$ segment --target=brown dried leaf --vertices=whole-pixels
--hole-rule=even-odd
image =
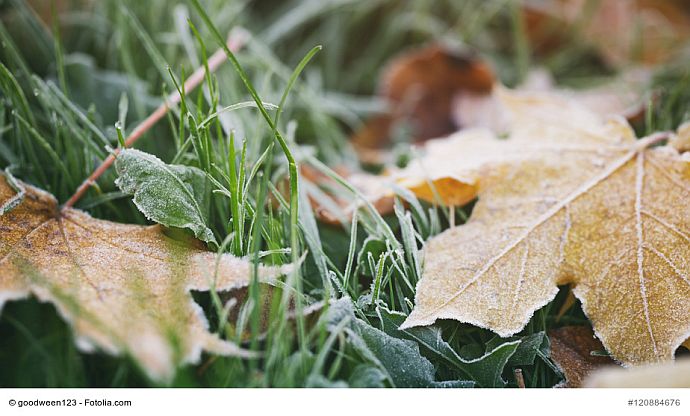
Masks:
[[[569,326],[551,330],[548,334],[551,346],[551,358],[562,372],[565,377],[565,383],[564,387],[581,387],[584,380],[591,372],[601,367],[614,364],[610,357],[592,355],[592,352],[605,350],[600,341],[596,339],[594,334],[590,328],[578,326]]]
[[[584,385],[585,387],[608,388],[686,388],[690,387],[690,358],[683,358],[673,362],[639,367],[630,369],[618,368],[611,368],[603,369],[594,373],[586,379]]]
[[[252,266],[248,261],[227,255],[217,257],[215,253],[192,247],[193,242],[181,242],[167,237],[158,225],[149,227],[116,223],[92,218],[84,212],[74,209],[59,210],[54,196],[36,188],[18,183],[26,192],[20,203],[0,216],[0,311],[5,301],[25,298],[32,294],[40,300],[53,303],[61,314],[72,326],[80,348],[88,351],[97,347],[110,354],[127,353],[136,360],[152,379],[169,380],[179,364],[197,362],[202,350],[218,354],[245,356],[247,352],[209,332],[207,322],[200,307],[193,302],[189,290],[227,290],[248,285]],[[0,180],[0,206],[4,206],[18,195],[4,175]],[[260,267],[261,279],[269,280],[287,272],[288,267]]]
[[[448,139],[443,154],[454,155],[461,170],[455,172],[459,186],[475,189],[479,199],[467,224],[446,231],[426,243],[424,273],[417,290],[416,307],[402,327],[429,325],[437,319],[454,319],[490,329],[505,337],[522,330],[535,310],[549,302],[558,291],[557,285],[571,283],[598,337],[617,360],[630,365],[672,359],[675,349],[690,336],[690,161],[671,146],[651,147],[661,140],[657,135],[637,141],[624,120],[603,123],[574,103],[562,102],[562,112],[541,98],[520,97],[514,111],[510,138],[504,141],[491,137],[485,145],[467,139],[468,132]]]
[[[480,94],[488,94],[493,87],[494,75],[488,65],[476,57],[439,44],[434,44],[407,52],[392,60],[383,70],[381,80],[380,96],[389,102],[389,112],[372,119],[359,131],[353,137],[352,142],[364,162],[380,164],[383,158],[381,151],[390,145],[392,130],[397,123],[404,122],[411,130],[410,134],[416,142],[449,134],[458,128],[452,117],[452,105],[454,97],[461,92]]]

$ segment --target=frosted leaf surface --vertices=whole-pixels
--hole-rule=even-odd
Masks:
[[[479,387],[502,387],[506,385],[506,381],[501,377],[505,367],[523,345],[522,340],[514,340],[497,343],[491,346],[487,345],[487,352],[477,358],[463,358],[443,339],[440,328],[432,326],[411,328],[404,330],[397,329],[404,320],[405,316],[396,312],[392,312],[384,308],[380,308],[377,314],[381,317],[384,332],[393,336],[414,341],[431,353],[440,358],[450,365],[468,376],[477,383]]]
[[[96,347],[110,354],[129,354],[152,379],[163,381],[170,380],[179,364],[198,362],[202,350],[223,355],[247,355],[245,351],[209,332],[207,322],[200,307],[192,300],[189,290],[227,290],[248,285],[252,267],[248,261],[225,254],[221,255],[194,247],[202,245],[199,241],[181,242],[167,237],[158,225],[150,227],[122,224],[96,219],[77,209],[58,211],[57,202],[52,195],[33,187],[19,183],[26,192],[22,201],[17,206],[0,216],[0,310],[5,302],[34,295],[41,301],[53,303],[63,318],[71,324],[80,348],[90,350]],[[268,281],[290,271],[288,266],[259,268],[260,279]],[[0,176],[0,205],[17,195],[4,176]],[[218,259],[218,274],[214,270]]]
[[[454,319],[490,329],[505,337],[516,333],[524,327],[534,312],[554,298],[560,284],[571,283],[600,340],[618,361],[631,365],[672,359],[675,349],[690,336],[690,159],[671,146],[653,147],[651,138],[636,141],[629,126],[621,119],[606,123],[574,104],[563,100],[561,107],[572,114],[571,118],[538,97],[509,97],[514,112],[510,137],[504,140],[493,137],[479,139],[465,132],[436,143],[447,162],[459,166],[454,177],[463,177],[458,186],[471,187],[479,199],[467,224],[448,230],[426,243],[424,273],[418,286],[415,308],[402,328],[430,324],[439,319]]]
[[[201,240],[207,242],[216,242],[215,238],[207,223],[209,196],[209,190],[204,172],[195,167],[166,164],[155,156],[135,149],[124,149],[118,154],[115,164],[116,169],[119,176],[115,183],[122,191],[133,196],[133,201],[137,207],[148,219],[169,227],[187,228],[193,231],[194,235]]]
[[[328,315],[328,327],[331,331],[341,328],[347,335],[349,343],[362,357],[368,361],[377,369],[396,387],[472,387],[473,383],[469,381],[435,381],[435,369],[431,362],[421,355],[417,343],[409,340],[393,337],[361,320],[355,317],[350,298],[343,298],[331,304]]]
[[[634,135],[625,121],[617,118],[605,124],[599,116],[590,112],[578,102],[560,94],[510,91],[498,87],[494,95],[510,136],[510,140],[499,139],[493,130],[486,128],[465,129],[447,137],[428,141],[419,151],[420,157],[416,158],[404,169],[389,171],[389,177],[400,185],[408,188],[421,199],[456,206],[466,204],[477,196],[481,172],[485,165],[538,159],[547,154],[556,155],[565,150],[605,154],[606,148],[634,140]]]

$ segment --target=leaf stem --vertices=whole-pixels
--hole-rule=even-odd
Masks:
[[[227,58],[227,51],[237,51],[244,45],[246,38],[242,33],[233,37],[232,33],[228,39],[227,44],[217,50],[208,60],[208,67],[201,66],[195,70],[190,77],[185,80],[183,90],[186,93],[190,92],[202,83],[206,75],[206,70],[213,74]],[[179,103],[182,99],[180,92],[174,92],[168,96],[160,106],[143,121],[135,127],[131,134],[125,139],[125,146],[130,147],[138,140],[160,120],[165,116],[171,107]],[[112,151],[110,155],[106,158],[78,188],[62,207],[63,210],[72,207],[88,190],[96,181],[113,163],[120,150],[119,148]]]
[[[669,131],[660,131],[662,132],[657,132],[642,138],[637,141],[635,145],[640,150],[642,150],[669,139],[675,132]]]

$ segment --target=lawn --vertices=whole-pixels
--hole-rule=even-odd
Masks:
[[[459,207],[433,203],[399,188],[392,210],[380,212],[370,204],[360,204],[355,214],[327,222],[315,207],[331,207],[330,193],[348,201],[362,201],[344,172],[381,173],[386,166],[362,162],[350,138],[388,107],[378,82],[391,60],[402,53],[437,42],[474,53],[493,69],[498,83],[511,87],[522,86],[536,67],[548,72],[557,86],[583,89],[602,85],[640,65],[638,60],[611,61],[596,43],[582,34],[576,23],[561,32],[556,48],[536,44],[521,3],[506,0],[410,2],[391,0],[249,0],[45,1],[11,0],[0,3],[0,168],[6,175],[49,192],[63,205],[104,160],[169,97],[182,96],[132,146],[159,159],[162,164],[196,168],[209,190],[195,201],[203,207],[207,238],[185,228],[168,227],[167,236],[181,241],[196,237],[202,249],[241,257],[254,264],[297,266],[274,284],[259,283],[256,270],[246,287],[234,290],[192,290],[191,295],[208,322],[209,331],[249,352],[249,357],[203,353],[195,363],[181,363],[171,377],[158,379],[125,349],[115,356],[99,348],[87,352],[75,342],[75,331],[58,307],[32,297],[0,303],[0,387],[17,387],[548,387],[564,384],[565,376],[551,355],[550,332],[564,326],[592,327],[569,286],[561,285],[555,298],[536,311],[522,331],[505,339],[482,327],[445,318],[428,327],[397,329],[414,308],[416,291],[424,269],[423,248],[429,239],[470,219],[476,199]],[[638,136],[675,129],[690,116],[690,71],[686,51],[648,66],[649,80],[642,92],[642,114],[631,121]],[[115,165],[104,172],[72,206],[98,219],[129,224],[167,224],[173,214],[155,217],[116,182],[123,170]],[[416,157],[414,134],[402,129],[387,148],[388,164],[402,166]],[[195,70],[217,64],[190,90],[182,85]],[[229,58],[214,63],[213,53],[221,53],[229,35],[233,50]],[[578,20],[592,18],[584,6]],[[158,188],[163,200],[173,189]],[[603,347],[593,355],[609,357]]]

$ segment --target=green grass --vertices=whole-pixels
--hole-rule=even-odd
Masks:
[[[559,81],[570,84],[611,74],[575,37],[555,55],[536,57],[531,52],[514,5],[507,1],[396,2],[391,0],[223,1],[97,1],[87,11],[69,10],[47,23],[39,21],[22,0],[4,2],[0,32],[0,168],[10,170],[16,177],[50,191],[63,203],[108,153],[119,145],[118,134],[127,134],[172,91],[221,44],[230,29],[240,25],[253,34],[247,46],[185,99],[137,143],[136,147],[171,162],[202,168],[216,189],[211,198],[210,224],[222,251],[274,264],[293,262],[306,253],[304,265],[268,296],[258,283],[251,284],[230,326],[223,307],[229,296],[224,293],[194,293],[216,332],[262,354],[259,360],[204,356],[200,364],[179,369],[172,386],[221,386],[288,387],[351,382],[372,360],[347,342],[348,325],[328,325],[328,307],[306,318],[299,311],[309,303],[348,296],[352,299],[357,317],[380,329],[378,307],[409,314],[422,265],[419,253],[423,241],[449,227],[447,208],[426,204],[403,192],[394,214],[382,218],[372,207],[362,208],[352,223],[337,227],[316,222],[304,191],[309,186],[298,177],[297,164],[308,161],[340,183],[342,193],[357,198],[356,191],[328,167],[337,165],[358,166],[346,136],[382,105],[373,95],[379,70],[388,59],[405,48],[441,38],[473,46],[493,63],[504,84],[516,85],[533,65],[547,65]],[[128,358],[78,352],[70,330],[51,306],[28,300],[6,304],[0,319],[0,386],[155,386]],[[686,67],[670,65],[654,79],[660,98],[637,129],[639,133],[673,128],[689,117],[690,75]],[[76,206],[97,217],[127,223],[147,223],[139,210],[114,186],[115,172],[111,168]],[[445,341],[463,357],[477,357],[496,341],[492,332],[449,320],[438,323]],[[557,319],[568,289],[563,287],[554,301],[536,313],[518,340],[564,324],[588,324],[577,303]],[[527,387],[550,387],[562,380],[546,356],[502,370],[508,386],[515,386],[514,367],[522,368]],[[423,348],[421,353],[435,366],[437,380],[468,380],[467,374]],[[456,211],[458,223],[470,216],[471,206]],[[290,184],[286,196],[275,191],[280,183]],[[276,203],[263,204],[270,193]],[[395,380],[384,380],[382,385],[395,385]],[[269,316],[267,328],[260,317]],[[297,318],[288,318],[294,307]]]

